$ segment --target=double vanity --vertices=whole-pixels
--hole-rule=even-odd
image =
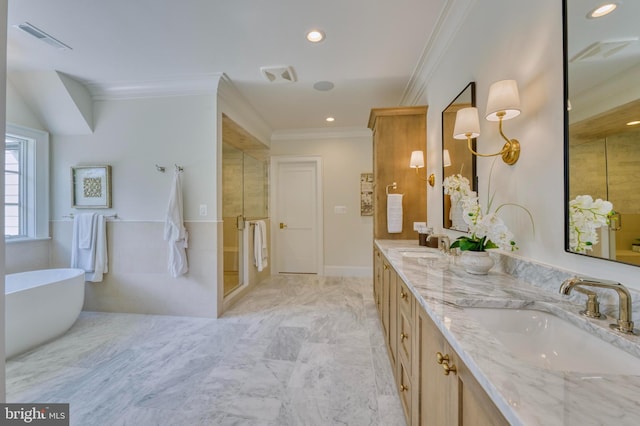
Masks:
[[[407,240],[376,240],[374,248],[374,296],[380,315],[389,355],[408,425],[443,424],[483,425],[634,425],[640,423],[640,336],[613,331],[608,324],[618,324],[620,300],[617,293],[607,288],[598,291],[602,301],[603,318],[589,318],[579,314],[595,287],[571,281],[569,273],[520,261],[514,257],[497,254],[498,264],[487,276],[469,275],[458,263],[458,258]]]

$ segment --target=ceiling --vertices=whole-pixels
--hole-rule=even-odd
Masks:
[[[224,73],[273,131],[282,130],[333,127],[366,127],[370,108],[399,105],[416,69],[449,0],[324,0],[315,2],[295,0],[217,0],[134,0],[9,0],[8,27],[8,74],[26,71],[60,71],[83,83],[94,93],[110,89],[166,85],[187,87],[210,76]],[[298,81],[293,83],[271,83],[260,73],[260,66],[291,66]],[[73,50],[59,50],[14,27],[26,21],[71,47]],[[305,39],[306,32],[314,27],[326,32],[326,40],[314,45]],[[319,81],[331,81],[335,86],[331,91],[317,91],[312,86]],[[327,116],[336,117],[333,123],[325,122]]]

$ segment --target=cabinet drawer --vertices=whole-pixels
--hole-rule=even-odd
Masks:
[[[412,294],[409,290],[406,284],[400,279],[398,279],[398,294],[397,298],[399,307],[399,311],[403,311],[408,320],[412,322],[413,316],[414,303],[413,302],[414,298]]]
[[[412,343],[414,339],[413,331],[414,331],[412,318],[406,314],[403,310],[398,310],[398,330],[397,335],[399,356],[403,356],[407,364],[407,368],[410,368],[412,363]]]
[[[412,411],[411,413],[412,405],[412,395],[411,372],[409,366],[405,366],[405,360],[399,357],[398,362],[398,390],[405,416],[407,420],[407,424],[411,424]]]

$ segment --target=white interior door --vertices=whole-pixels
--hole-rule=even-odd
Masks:
[[[277,269],[278,273],[321,273],[320,235],[321,209],[320,203],[319,160],[304,161],[282,160],[276,162],[275,215],[273,223],[274,228]]]

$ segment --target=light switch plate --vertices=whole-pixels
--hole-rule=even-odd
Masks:
[[[345,206],[334,206],[334,213],[337,214],[346,214],[347,212],[347,207]]]

